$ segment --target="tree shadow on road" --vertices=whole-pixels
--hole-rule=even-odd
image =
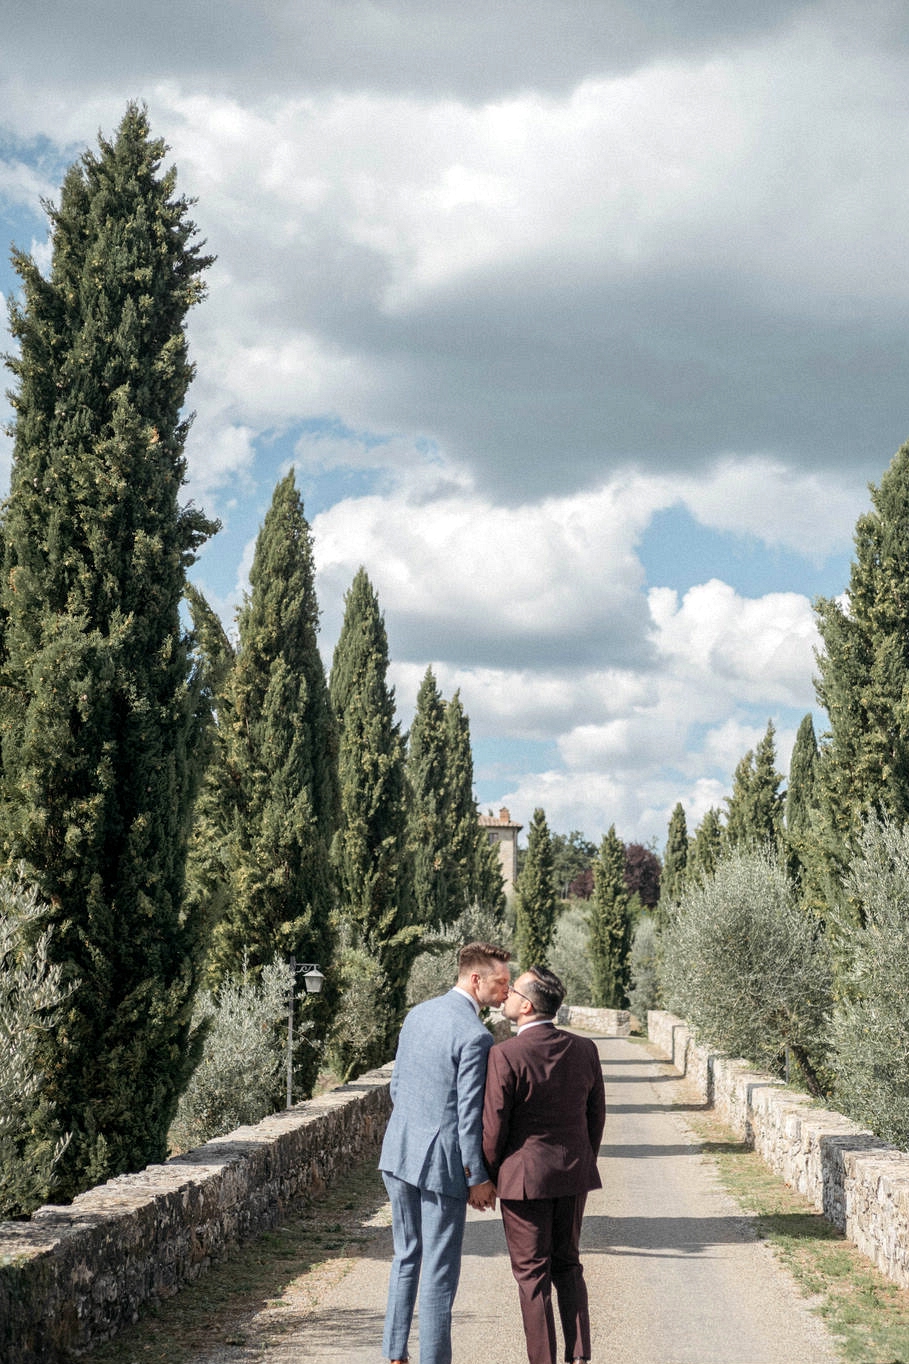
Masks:
[[[607,1113],[612,1114],[681,1113],[686,1112],[706,1112],[712,1108],[712,1104],[707,1101],[696,1103],[677,1103],[627,1104],[613,1103],[607,1100]]]
[[[689,1143],[659,1144],[631,1143],[627,1144],[602,1145],[599,1150],[599,1158],[611,1159],[644,1159],[683,1155],[710,1156],[745,1153],[751,1149],[747,1142],[713,1141],[705,1141],[695,1140]]]
[[[770,1219],[742,1212],[726,1216],[686,1217],[612,1217],[607,1214],[585,1216],[582,1234],[582,1250],[585,1254],[686,1256],[707,1254],[715,1246],[762,1240],[771,1233],[806,1240],[838,1240],[838,1233],[818,1214],[795,1212],[775,1215]]]

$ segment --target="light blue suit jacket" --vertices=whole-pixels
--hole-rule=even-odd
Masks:
[[[454,990],[418,1005],[408,1013],[401,1031],[391,1084],[392,1110],[382,1147],[379,1168],[411,1184],[452,1197],[467,1198],[467,1188],[489,1178],[482,1157],[482,1111],[488,1053],[493,1041],[490,1033],[480,1021],[470,1000]]]

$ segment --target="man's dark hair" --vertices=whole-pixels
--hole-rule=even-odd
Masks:
[[[458,972],[459,976],[466,974],[476,969],[491,969],[495,962],[509,962],[512,954],[506,949],[486,942],[471,942],[460,949],[458,956]]]
[[[557,1013],[564,999],[566,991],[560,979],[551,971],[544,967],[530,966],[528,970],[534,978],[526,983],[526,992],[534,1006],[536,1013],[545,1018],[553,1018]]]

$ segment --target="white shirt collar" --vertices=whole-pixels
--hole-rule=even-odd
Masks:
[[[480,1013],[480,1007],[477,1002],[471,994],[457,985],[452,988],[453,992],[458,993],[469,1000],[478,1017]]]
[[[541,1026],[545,1024],[554,1024],[554,1019],[537,1019],[524,1024],[519,1025],[517,1031],[519,1033],[535,1026]]]

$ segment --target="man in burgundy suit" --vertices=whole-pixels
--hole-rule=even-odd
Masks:
[[[489,1054],[483,1120],[483,1153],[489,1176],[497,1188],[513,1273],[518,1285],[529,1364],[557,1364],[557,1350],[551,1288],[555,1288],[565,1342],[565,1360],[576,1362],[590,1359],[590,1330],[587,1291],[579,1255],[579,1238],[587,1191],[602,1186],[596,1163],[605,1117],[605,1096],[600,1059],[594,1042],[557,1029],[553,1021],[566,992],[557,976],[543,968],[533,967],[517,979],[504,1004],[504,1015],[519,1026],[517,1036],[492,1047]]]

